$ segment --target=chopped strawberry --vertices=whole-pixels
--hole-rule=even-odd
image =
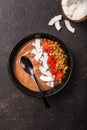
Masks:
[[[48,44],[50,44],[46,41],[44,42],[43,43],[43,51],[47,51],[48,49]]]
[[[48,61],[47,61],[49,65],[51,62],[52,62],[53,58],[52,56],[48,56]]]
[[[58,71],[55,76],[55,80],[57,81],[62,78],[63,78],[63,72],[62,71]]]
[[[50,63],[50,67],[51,67],[55,68],[56,66],[56,61],[57,60],[53,59],[52,60]]]
[[[49,47],[47,51],[48,55],[50,55],[50,53],[52,49],[52,48]]]
[[[51,69],[50,67],[50,72],[54,75],[55,75],[57,71],[56,72],[56,67],[52,67]]]

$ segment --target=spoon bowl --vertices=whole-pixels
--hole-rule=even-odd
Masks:
[[[33,71],[33,65],[30,59],[25,56],[22,56],[20,60],[20,63],[23,69],[31,76],[32,76],[34,72]]]
[[[44,103],[47,108],[50,108],[50,105],[42,91],[39,84],[38,83],[36,78],[34,74],[33,64],[32,63],[30,59],[25,56],[22,56],[20,60],[21,67],[25,70],[25,72],[29,74],[31,76],[35,83],[40,93]]]

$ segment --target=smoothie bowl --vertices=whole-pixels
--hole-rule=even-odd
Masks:
[[[40,93],[39,93],[38,89],[35,84],[31,77],[24,71],[20,64],[20,60],[22,56],[25,56],[30,59],[33,65],[34,69],[34,73],[39,84],[41,89],[43,92],[45,96],[50,96],[58,92],[66,85],[70,78],[72,70],[72,66],[73,66],[72,62],[72,58],[70,53],[66,46],[62,41],[55,37],[48,34],[32,34],[19,41],[13,49],[10,55],[9,60],[8,68],[10,77],[16,87],[24,93],[31,96],[40,97]]]

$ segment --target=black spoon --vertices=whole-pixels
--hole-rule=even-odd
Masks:
[[[25,56],[22,56],[20,60],[20,63],[23,69],[31,76],[35,83],[40,93],[44,103],[47,108],[50,108],[50,104],[49,103],[46,99],[46,98],[41,89],[38,83],[34,74],[34,71],[32,63],[30,59]]]

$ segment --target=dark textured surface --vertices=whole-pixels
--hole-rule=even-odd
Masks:
[[[61,31],[59,33],[54,27],[50,27],[47,25],[50,19],[56,15],[61,13],[61,10],[60,5],[58,0],[4,0],[0,0],[0,130],[87,130],[87,54],[87,21],[86,21],[82,23],[72,23],[72,24],[76,29],[76,34],[71,33],[64,27],[64,23],[62,22],[63,27]],[[72,76],[70,81],[69,82],[66,87],[57,94],[49,98],[48,99],[52,106],[50,109],[45,109],[45,108],[41,99],[26,96],[16,88],[15,87],[10,80],[8,73],[7,68],[8,59],[12,49],[16,44],[16,43],[24,37],[32,33],[37,33],[35,32],[42,33],[48,33],[58,37],[65,42],[67,46],[70,50],[72,54],[73,58],[74,66]]]

